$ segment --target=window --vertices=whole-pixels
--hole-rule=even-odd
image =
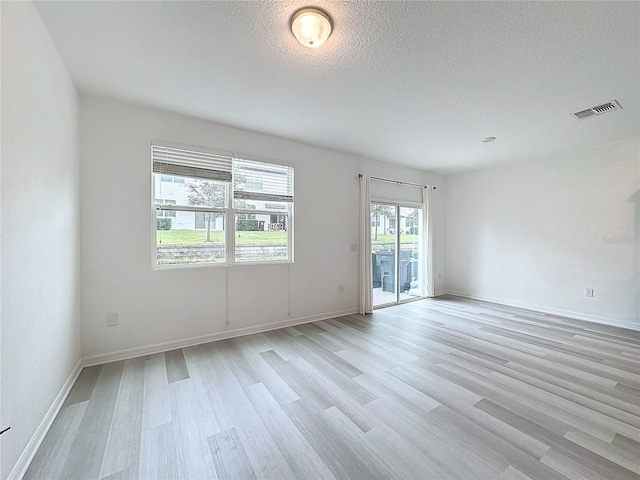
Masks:
[[[293,167],[182,148],[176,148],[154,144],[152,148],[153,166],[153,208],[157,217],[173,217],[169,220],[156,222],[154,266],[177,266],[189,264],[227,264],[266,262],[287,262],[292,260]],[[170,196],[171,200],[162,199],[163,195]]]
[[[167,210],[163,212],[165,217],[174,217],[176,216],[176,212],[175,211]],[[165,200],[164,203],[166,205],[176,205],[176,201],[174,200]]]
[[[159,218],[164,217],[175,217],[175,211],[165,210],[157,210],[155,215]],[[175,205],[176,201],[174,200],[164,199],[165,200],[159,199],[155,199],[153,204],[166,205]]]
[[[253,179],[255,180],[246,180],[245,183],[245,190],[262,191],[263,189],[263,182],[258,180]]]
[[[184,183],[185,183],[185,178],[180,176],[165,175],[161,175],[161,181],[163,182]]]
[[[218,219],[223,217],[214,213],[195,212],[195,230],[209,229],[209,230],[213,227],[215,231],[216,229],[223,230],[221,226],[217,228],[219,221]]]
[[[282,204],[265,203],[265,208],[269,210],[286,210],[286,205]]]
[[[254,220],[256,219],[256,215],[254,214],[237,214],[237,218],[240,219],[247,219]],[[247,209],[253,210],[257,209],[255,205],[247,205]]]
[[[291,223],[291,217],[293,210],[293,169],[287,166],[234,158],[233,163],[234,190],[233,195],[234,207],[236,212],[235,225],[235,247],[234,258],[236,263],[286,261],[291,259],[291,231],[288,227]],[[249,183],[246,179],[252,179]]]

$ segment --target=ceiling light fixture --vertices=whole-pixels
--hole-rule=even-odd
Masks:
[[[330,35],[332,30],[332,23],[331,19],[327,13],[320,9],[307,7],[299,10],[294,13],[290,22],[290,27],[293,34],[302,45],[309,48],[316,48],[321,46],[327,39]]]
[[[486,137],[481,141],[484,143],[488,143],[492,142],[496,140],[496,137],[490,136],[491,137]]]

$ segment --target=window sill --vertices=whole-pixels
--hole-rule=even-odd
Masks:
[[[168,265],[152,265],[152,270],[157,271],[178,270],[196,268],[209,268],[232,267],[255,266],[284,265],[292,264],[295,262],[288,260],[283,261],[261,262],[249,262],[227,263],[228,262],[213,263],[180,264]]]

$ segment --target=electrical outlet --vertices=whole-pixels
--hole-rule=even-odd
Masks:
[[[351,251],[354,252],[358,250],[358,244],[356,243],[352,243],[351,246]]]
[[[118,324],[118,313],[108,313],[107,316],[107,326],[117,326]]]
[[[441,274],[439,271],[438,275],[438,279],[441,279]]]
[[[339,289],[339,293],[342,294],[344,293],[344,286],[342,285],[340,285],[338,291]]]
[[[592,288],[585,288],[585,297],[594,297],[594,289]]]

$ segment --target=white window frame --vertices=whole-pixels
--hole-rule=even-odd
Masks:
[[[227,206],[223,208],[195,206],[154,204],[156,198],[152,153],[151,164],[152,233],[151,238],[152,242],[151,255],[152,270],[169,270],[187,268],[197,268],[285,264],[294,263],[293,233],[295,196],[292,189],[293,198],[286,209],[280,210],[260,210],[253,208],[237,209],[234,205],[234,194],[233,181],[227,182],[225,197]],[[193,263],[157,265],[157,233],[156,218],[165,218],[156,216],[158,210],[165,211],[187,211],[209,213],[222,213],[224,218],[225,254],[225,261],[213,263]],[[269,215],[287,216],[286,230],[287,244],[287,260],[251,261],[243,261],[237,262],[235,258],[236,214]],[[246,160],[274,165],[291,167],[291,181],[293,187],[295,183],[295,170],[292,164],[270,160],[255,156],[221,151],[208,148],[190,146],[162,141],[153,141],[151,145],[156,145],[208,153],[229,157],[233,160]]]

